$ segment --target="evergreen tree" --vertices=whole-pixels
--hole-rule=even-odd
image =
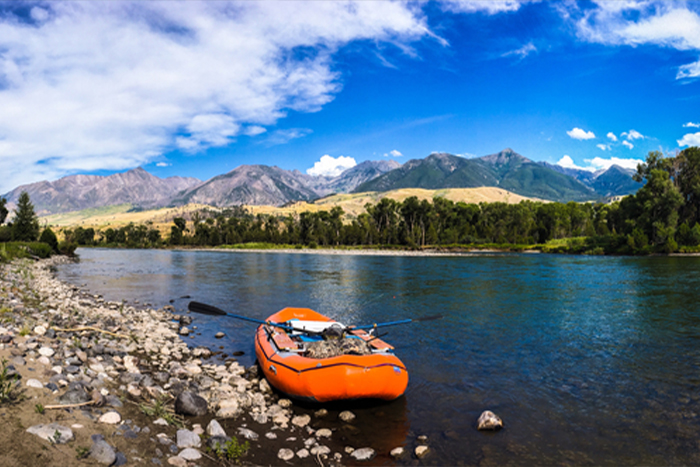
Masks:
[[[4,222],[8,214],[8,211],[6,207],[7,200],[3,197],[0,197],[0,224],[1,226]]]
[[[19,198],[17,207],[14,211],[15,215],[12,225],[12,232],[13,240],[18,241],[28,241],[26,242],[36,241],[39,236],[39,222],[34,210],[34,207],[27,192],[22,192]]]
[[[50,227],[46,227],[43,231],[40,237],[39,241],[47,244],[51,247],[54,252],[58,252],[58,242],[57,238],[55,234]]]

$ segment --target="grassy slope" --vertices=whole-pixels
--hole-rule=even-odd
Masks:
[[[433,197],[438,196],[457,202],[461,201],[469,203],[496,202],[517,203],[528,198],[494,187],[470,188],[427,190],[414,188],[394,190],[386,193],[372,192],[334,195],[312,203],[300,202],[283,207],[265,206],[246,206],[253,213],[284,215],[295,214],[306,211],[329,211],[335,206],[341,206],[349,218],[353,218],[365,211],[364,207],[366,203],[376,203],[384,197],[400,201],[412,196],[431,201]],[[41,221],[55,227],[77,227],[103,229],[111,227],[118,228],[126,225],[131,222],[138,224],[150,222],[164,234],[168,234],[174,217],[182,217],[189,218],[189,214],[204,208],[219,209],[197,204],[190,204],[176,208],[165,208],[129,213],[130,205],[113,206],[41,217]]]

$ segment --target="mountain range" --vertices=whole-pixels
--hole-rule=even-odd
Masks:
[[[523,196],[555,201],[587,201],[634,193],[642,185],[632,180],[633,171],[614,166],[604,171],[592,172],[565,168],[542,162],[534,162],[509,149],[496,154],[469,159],[444,153],[435,153],[423,159],[411,160],[402,165],[392,160],[362,162],[335,177],[314,176],[265,165],[243,165],[229,172],[204,181],[187,177],[158,178],[139,168],[108,176],[71,175],[52,182],[44,181],[18,187],[4,195],[10,208],[14,207],[21,192],[27,191],[38,215],[61,213],[120,204],[130,204],[143,208],[150,208],[198,203],[221,207],[236,205],[269,205],[278,206],[297,201],[310,201],[335,193],[383,192],[403,188],[443,189],[448,188],[498,187]]]

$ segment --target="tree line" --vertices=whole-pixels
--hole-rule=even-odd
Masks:
[[[99,230],[79,227],[63,230],[67,244],[118,246],[141,248],[172,246],[193,246],[208,247],[256,243],[303,247],[344,247],[348,246],[418,248],[435,247],[442,248],[494,246],[510,249],[538,247],[546,251],[604,254],[645,254],[657,252],[700,251],[700,148],[691,147],[672,157],[665,157],[659,152],[649,153],[644,164],[639,165],[634,178],[644,183],[637,193],[612,203],[569,203],[525,201],[515,204],[499,202],[477,204],[451,201],[441,197],[429,201],[411,197],[401,202],[385,198],[374,204],[366,204],[364,213],[348,220],[342,208],[284,216],[253,214],[239,206],[220,211],[204,210],[196,212],[188,219],[177,216],[165,237],[152,224],[135,225]]]

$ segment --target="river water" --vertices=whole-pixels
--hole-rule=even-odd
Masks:
[[[375,463],[392,463],[387,450],[402,445],[412,450],[417,435],[427,435],[433,453],[420,463],[431,465],[513,464],[634,465],[700,464],[700,257],[592,257],[527,254],[478,254],[453,257],[355,256],[236,252],[80,249],[81,262],[60,267],[59,278],[104,295],[107,300],[149,302],[157,307],[171,303],[183,313],[189,299],[212,304],[233,313],[263,319],[286,306],[309,307],[347,324],[364,324],[442,314],[443,319],[386,328],[388,341],[409,369],[410,381],[406,395],[395,402],[355,408],[365,441],[381,452]],[[242,350],[241,363],[252,365],[254,324],[235,319],[194,315],[199,334],[186,341],[231,354]],[[505,429],[496,433],[478,432],[475,427],[479,414],[488,408],[504,419]],[[212,338],[220,329],[228,335],[224,340]]]

